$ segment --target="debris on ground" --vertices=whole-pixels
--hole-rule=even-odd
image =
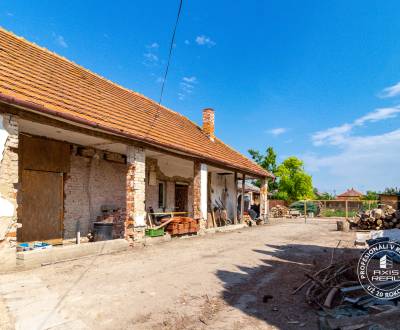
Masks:
[[[400,312],[400,298],[389,300],[382,300],[374,297],[365,292],[363,286],[361,286],[357,276],[357,270],[358,258],[354,258],[346,259],[341,257],[339,261],[334,261],[334,256],[335,250],[333,250],[330,263],[326,266],[312,272],[305,272],[306,280],[291,293],[294,295],[304,290],[305,300],[311,307],[316,309],[319,316],[319,326],[322,330],[345,329],[364,329],[364,327],[374,326],[376,327],[367,329],[388,329],[383,326],[382,321],[393,317],[399,318]],[[393,284],[393,282],[387,283],[383,282],[381,285]]]
[[[289,208],[285,207],[287,206],[280,205],[279,205],[272,207],[270,210],[270,214],[272,218],[277,218],[288,217],[289,215]]]
[[[380,208],[376,208],[371,210],[366,210],[362,212],[357,214],[354,218],[350,220],[350,226],[352,229],[371,230],[380,230],[385,229],[400,228],[400,211],[395,209],[389,205],[384,205]]]

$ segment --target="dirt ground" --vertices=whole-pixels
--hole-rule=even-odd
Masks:
[[[341,239],[340,247],[334,251],[336,256],[356,252],[352,247],[354,233],[336,232],[336,225],[331,221],[310,221],[305,225],[302,220],[290,221],[275,221],[271,225],[242,229],[234,232],[222,233],[187,239],[175,239],[169,242],[116,254],[97,256],[42,267],[37,269],[0,276],[0,328],[35,329],[283,329],[317,329],[317,315],[305,302],[302,294],[292,295],[291,291],[305,280],[304,270],[311,270],[329,263],[333,249]]]

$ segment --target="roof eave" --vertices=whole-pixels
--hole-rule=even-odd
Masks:
[[[51,116],[55,116],[78,124],[85,125],[92,128],[100,129],[111,134],[118,135],[136,141],[141,141],[161,147],[168,148],[189,154],[195,157],[223,165],[239,171],[253,175],[257,177],[265,177],[274,178],[274,176],[260,167],[260,171],[252,171],[247,168],[243,168],[238,166],[233,166],[232,164],[194,152],[192,150],[184,148],[180,148],[176,146],[165,143],[160,143],[150,138],[145,138],[128,133],[122,130],[115,129],[74,115],[61,112],[48,108],[43,105],[23,100],[7,95],[0,93],[0,102],[3,102],[7,104],[13,105],[34,111],[38,111]]]

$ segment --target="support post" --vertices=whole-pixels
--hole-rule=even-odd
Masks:
[[[207,188],[208,178],[208,174],[207,165],[196,161],[194,163],[194,201],[193,206],[194,214],[194,218],[199,221],[200,229],[205,229],[205,225],[207,220],[207,214],[208,210],[207,206],[208,196]]]
[[[346,198],[345,205],[345,215],[347,221],[348,219],[348,201]]]
[[[240,223],[243,223],[244,219],[244,203],[245,185],[245,174],[242,174],[242,179],[241,196],[241,208]]]
[[[266,178],[265,178],[261,180],[260,197],[260,218],[264,221],[262,222],[266,223],[268,219],[269,207],[268,202],[269,204],[268,197],[268,182]]]
[[[145,203],[145,177],[146,173],[145,168],[145,152],[143,148],[132,146],[127,146],[127,163],[126,186],[126,210],[125,233],[125,238],[128,239],[140,240],[144,237],[145,221],[146,216]]]
[[[238,223],[238,191],[237,187],[238,183],[237,172],[235,172],[234,175],[234,194],[235,198],[234,207],[234,220],[233,218],[234,224],[236,224]]]

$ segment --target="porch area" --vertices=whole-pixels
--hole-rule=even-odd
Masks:
[[[32,118],[9,113],[2,113],[2,120],[8,135],[5,144],[0,180],[3,188],[7,185],[1,197],[14,207],[13,215],[7,217],[10,224],[5,235],[10,246],[14,247],[20,243],[45,242],[57,249],[75,244],[84,244],[105,239],[123,239],[131,243],[143,241],[146,228],[163,227],[173,235],[186,234],[181,232],[171,232],[164,223],[171,218],[189,218],[196,222],[197,230],[189,234],[197,234],[209,229],[243,223],[245,219],[244,201],[239,198],[238,183],[252,177],[228,167],[209,164],[191,156],[157,148],[150,145],[137,144],[120,138],[58,122],[39,116]],[[266,218],[266,191],[259,200],[260,218]],[[95,229],[103,224],[108,228],[108,237],[101,236]]]

